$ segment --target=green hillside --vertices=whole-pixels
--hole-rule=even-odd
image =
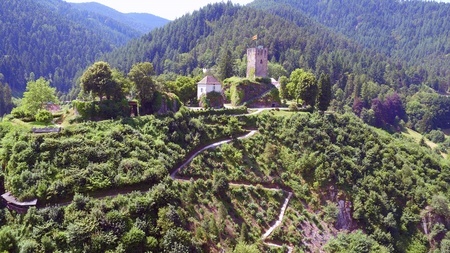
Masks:
[[[117,21],[122,24],[127,25],[129,30],[135,30],[139,31],[142,35],[149,32],[155,28],[162,27],[170,21],[165,19],[151,14],[143,13],[122,13],[101,4],[94,2],[90,2],[86,3],[70,3],[74,8],[90,13],[91,16],[94,13],[101,15],[104,18],[99,20],[108,23],[111,19]]]
[[[400,135],[391,135],[366,125],[352,115],[295,113],[277,115],[272,112],[255,116],[240,117],[240,124],[235,117],[217,116],[185,111],[168,117],[157,118],[153,116],[121,121],[94,122],[68,127],[59,134],[31,135],[10,123],[0,123],[1,153],[6,188],[22,198],[38,197],[40,205],[21,215],[6,209],[0,210],[0,250],[15,252],[33,250],[50,252],[60,250],[99,252],[232,252],[276,252],[322,250],[326,252],[346,252],[350,246],[357,252],[365,248],[367,252],[409,252],[413,250],[446,249],[449,211],[448,187],[449,163],[437,154]],[[242,139],[236,139],[215,149],[210,149],[196,155],[191,163],[169,178],[172,171],[204,144],[200,140],[220,138],[225,134],[240,134],[231,130],[246,122],[244,126],[256,127],[259,131],[255,135]],[[268,234],[269,229],[282,213],[281,223]],[[69,196],[74,196],[70,204],[66,202]]]
[[[51,80],[53,86],[62,92],[67,92],[73,86],[76,75],[101,55],[115,48],[140,35],[140,33],[114,20],[105,23],[98,15],[89,15],[73,8],[67,3],[61,0],[41,0],[37,1],[25,0],[8,0],[0,2],[0,35],[2,39],[0,43],[0,72],[4,77],[1,81],[9,84],[14,95],[19,95],[25,90],[26,82],[32,72],[36,78],[42,76]]]
[[[448,18],[450,14],[450,4],[431,1],[399,1],[383,0],[379,1],[361,0],[345,0],[341,1],[319,0],[294,0],[282,0],[278,1],[268,0],[256,0],[249,5],[255,8],[262,9],[268,12],[296,22],[301,22],[297,15],[285,15],[288,8],[292,14],[294,10],[315,20],[335,31],[343,34],[364,47],[373,49],[388,56],[394,61],[404,62],[409,67],[420,67],[428,71],[427,81],[431,83],[435,79],[441,80],[441,86],[437,88],[444,92],[450,86],[449,71],[449,63],[450,45],[448,39],[450,28],[450,22]]]
[[[210,68],[217,66],[222,50],[230,50],[233,59],[238,61],[235,66],[235,75],[240,76],[246,75],[241,65],[245,63],[243,57],[248,47],[255,47],[255,42],[250,39],[258,33],[258,44],[269,48],[269,58],[272,62],[281,64],[289,73],[297,68],[303,68],[310,69],[316,72],[325,71],[331,74],[333,82],[344,81],[345,73],[350,72],[361,74],[366,74],[372,79],[382,82],[393,79],[396,74],[405,75],[399,71],[405,72],[400,65],[394,71],[386,71],[386,66],[390,64],[388,58],[373,53],[358,46],[347,39],[332,32],[321,25],[304,16],[297,17],[303,21],[301,24],[251,8],[222,3],[209,5],[190,15],[186,15],[162,28],[157,29],[145,36],[107,55],[106,60],[114,66],[126,71],[136,62],[151,61],[158,74],[172,72],[186,75],[199,68]]]

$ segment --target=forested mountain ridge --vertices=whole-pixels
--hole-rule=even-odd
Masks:
[[[296,16],[296,22],[254,8],[235,6],[229,2],[219,4],[212,4],[172,22],[166,26],[155,30],[143,37],[107,55],[104,59],[108,62],[126,72],[136,62],[151,61],[157,74],[172,72],[184,75],[192,73],[196,68],[209,68],[217,66],[222,50],[231,50],[234,63],[234,74],[238,76],[245,76],[245,67],[246,61],[244,57],[247,47],[255,47],[255,42],[250,40],[254,34],[258,34],[257,44],[267,47],[269,51],[269,60],[273,63],[278,63],[289,73],[298,68],[309,69],[316,73],[325,72],[330,74],[333,83],[337,83],[340,88],[344,90],[350,73],[378,83],[397,87],[408,86],[413,83],[420,84],[427,79],[427,71],[413,67],[406,69],[400,61],[393,62],[387,57],[358,45],[345,37],[334,32],[313,20],[297,12],[289,13]]]
[[[105,17],[105,22],[109,21],[110,18],[126,25],[131,29],[139,31],[143,34],[149,32],[155,28],[164,26],[166,24],[171,21],[151,14],[143,13],[122,13],[116,10],[95,2],[88,2],[86,3],[70,3],[74,8],[91,13],[95,13]]]
[[[449,41],[450,31],[450,4],[430,1],[399,1],[383,0],[379,1],[361,0],[346,0],[340,1],[322,0],[302,1],[292,0],[254,0],[249,6],[267,11],[273,14],[282,16],[295,21],[297,16],[285,16],[285,12],[281,10],[281,6],[293,10],[299,11],[333,30],[341,33],[364,46],[389,56],[392,60],[405,62],[408,67],[417,66],[427,69],[430,76],[429,80],[437,79],[442,82],[442,86],[449,87],[449,63],[450,45]]]
[[[32,71],[36,77],[43,76],[51,80],[53,86],[57,87],[59,91],[67,92],[73,85],[73,78],[88,65],[104,54],[134,38],[138,37],[141,33],[113,20],[106,23],[102,22],[98,15],[87,14],[75,9],[69,4],[60,0],[40,0],[36,1],[26,0],[6,0],[0,2],[0,35],[2,39],[0,43],[0,72],[4,77],[2,82],[8,83],[15,95],[22,93],[25,89],[27,79]]]

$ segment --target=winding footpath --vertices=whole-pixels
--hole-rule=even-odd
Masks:
[[[273,233],[273,231],[281,225],[286,211],[290,200],[294,194],[292,192],[288,192],[288,196],[285,200],[279,214],[278,220],[263,234],[261,238],[264,244],[268,246],[273,247],[282,248],[283,245],[272,243],[266,241],[269,236]],[[233,139],[228,139],[226,140],[220,141],[209,145],[199,150],[192,155],[180,166],[173,172],[171,174],[171,178],[175,180],[183,181],[187,182],[188,180],[177,177],[178,172],[188,165],[194,158],[204,151],[209,149],[213,149],[222,145],[233,141]],[[238,138],[239,139],[244,139],[249,138],[255,135],[258,132],[254,130],[247,134]],[[248,184],[244,184],[230,183],[231,186],[236,186],[251,187],[254,185]],[[293,247],[287,245],[288,253],[293,253]],[[274,188],[263,188],[269,190],[283,190]],[[259,110],[255,113],[259,113],[263,110]]]
[[[287,208],[290,200],[294,194],[288,190],[288,195],[284,202],[282,207],[277,221],[269,228],[266,231],[261,238],[264,244],[270,247],[282,248],[284,245],[276,244],[271,242],[267,242],[267,238],[273,233],[273,231],[281,225]],[[205,150],[212,149],[233,141],[233,139],[226,139],[228,140],[219,141],[204,147],[199,150],[193,154],[180,166],[174,171],[170,175],[172,179],[180,181],[190,182],[191,181],[177,177],[178,172],[188,165],[192,160]],[[138,191],[143,192],[148,191],[148,187],[144,188],[137,186],[139,187],[132,187],[126,189],[116,190],[118,189],[111,190],[107,190],[104,192],[99,192],[94,194],[90,194],[90,196],[96,199],[102,199],[108,197],[112,197],[116,196],[120,194],[128,194],[134,191]],[[60,203],[48,203],[43,206],[37,206],[41,209],[50,207],[61,206],[66,206],[73,202],[68,200]],[[231,183],[230,181],[230,186],[239,187],[255,187],[255,185],[248,184],[242,183]],[[254,130],[247,134],[237,138],[240,139],[244,139],[249,138],[255,135],[258,132]],[[280,191],[284,191],[283,189],[267,187],[264,187],[265,190]],[[293,247],[287,245],[288,253],[293,253]],[[264,110],[258,110],[252,114],[260,113]]]

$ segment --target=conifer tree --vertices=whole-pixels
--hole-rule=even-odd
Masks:
[[[318,91],[317,102],[317,106],[320,111],[326,111],[328,108],[330,104],[332,97],[331,83],[329,75],[322,73],[319,78],[318,83]]]
[[[233,68],[232,55],[230,50],[228,49],[223,49],[218,66],[218,77],[222,80],[233,76]]]

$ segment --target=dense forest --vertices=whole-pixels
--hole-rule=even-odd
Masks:
[[[448,18],[450,14],[450,5],[446,3],[440,3],[433,1],[399,1],[383,0],[379,1],[361,0],[346,0],[342,1],[322,0],[303,1],[285,0],[276,1],[270,0],[255,0],[249,6],[266,11],[297,23],[302,23],[301,15],[305,15],[338,32],[343,34],[364,47],[373,49],[389,57],[394,62],[401,61],[409,67],[420,67],[428,70],[428,82],[438,78],[442,83],[443,91],[450,85],[449,72],[449,63],[450,45],[448,41],[450,22]],[[291,15],[297,11],[300,15]]]
[[[28,78],[31,72],[37,77],[43,76],[51,80],[53,86],[62,92],[68,92],[75,82],[74,78],[80,75],[83,70],[103,54],[112,50],[132,39],[141,36],[141,32],[127,25],[115,20],[106,18],[97,14],[84,11],[79,11],[66,2],[59,0],[20,1],[16,0],[9,0],[0,2],[0,35],[2,39],[0,46],[0,71],[4,76],[4,82],[9,83],[14,95],[18,97],[24,90]]]
[[[114,66],[124,70],[129,69],[134,62],[151,61],[155,67],[157,73],[174,72],[178,74],[189,74],[197,68],[211,68],[218,64],[221,53],[225,50],[231,50],[233,60],[238,62],[234,73],[239,76],[244,76],[238,64],[246,64],[243,58],[248,47],[253,47],[255,42],[250,41],[254,34],[258,34],[258,44],[265,46],[269,49],[269,59],[274,63],[280,64],[289,73],[295,69],[300,67],[318,71],[327,70],[332,77],[333,82],[340,80],[346,72],[355,72],[361,74],[368,72],[370,78],[384,82],[385,75],[393,75],[397,73],[387,72],[384,67],[389,64],[387,58],[374,54],[359,47],[347,39],[334,33],[303,15],[303,21],[302,25],[293,23],[283,18],[250,8],[221,3],[209,5],[190,15],[186,15],[162,28],[157,29],[138,40],[132,42],[127,46],[107,55],[106,60]],[[183,31],[192,31],[186,35]]]

